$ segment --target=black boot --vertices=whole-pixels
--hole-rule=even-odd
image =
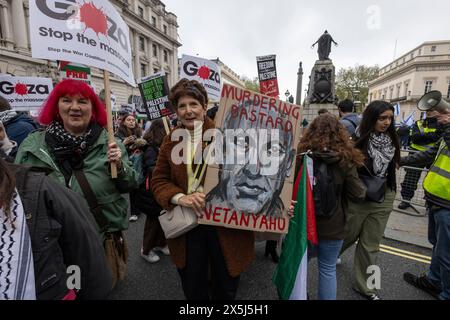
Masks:
[[[275,263],[278,263],[279,259],[278,253],[277,253],[276,249],[277,245],[277,241],[272,240],[268,240],[267,242],[266,240],[265,253],[265,257],[268,257],[269,253],[271,255],[272,259]]]
[[[417,288],[422,290],[433,296],[434,298],[439,299],[440,294],[441,292],[442,291],[430,282],[425,274],[418,276],[408,272],[406,272],[403,276],[405,281],[410,284],[416,287]]]

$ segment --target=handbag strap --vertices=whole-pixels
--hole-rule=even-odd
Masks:
[[[83,171],[84,170],[73,170],[74,174],[88,203],[92,213],[97,223],[101,230],[107,226],[108,222],[103,214],[101,207],[98,203],[97,199]]]

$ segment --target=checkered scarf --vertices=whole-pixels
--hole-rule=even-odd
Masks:
[[[33,259],[31,242],[21,199],[16,190],[13,198],[11,202],[11,210],[8,218],[2,208],[0,208],[0,300],[36,300],[35,280]]]
[[[2,124],[7,124],[10,120],[14,118],[18,115],[16,111],[11,110],[8,110],[0,112],[0,122],[4,123]]]

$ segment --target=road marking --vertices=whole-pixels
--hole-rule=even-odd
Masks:
[[[430,260],[426,260],[414,257],[410,255],[402,254],[398,252],[380,248],[380,251],[386,253],[397,256],[402,257],[407,259],[416,261],[421,262],[427,264],[431,264],[431,262]]]
[[[415,257],[431,261],[431,257],[423,255],[408,251],[399,249],[397,248],[384,245],[380,245],[380,247],[384,249],[393,251]]]

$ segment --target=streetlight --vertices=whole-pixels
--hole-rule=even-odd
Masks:
[[[286,101],[288,101],[290,94],[289,90],[288,89],[285,93],[286,99]]]

